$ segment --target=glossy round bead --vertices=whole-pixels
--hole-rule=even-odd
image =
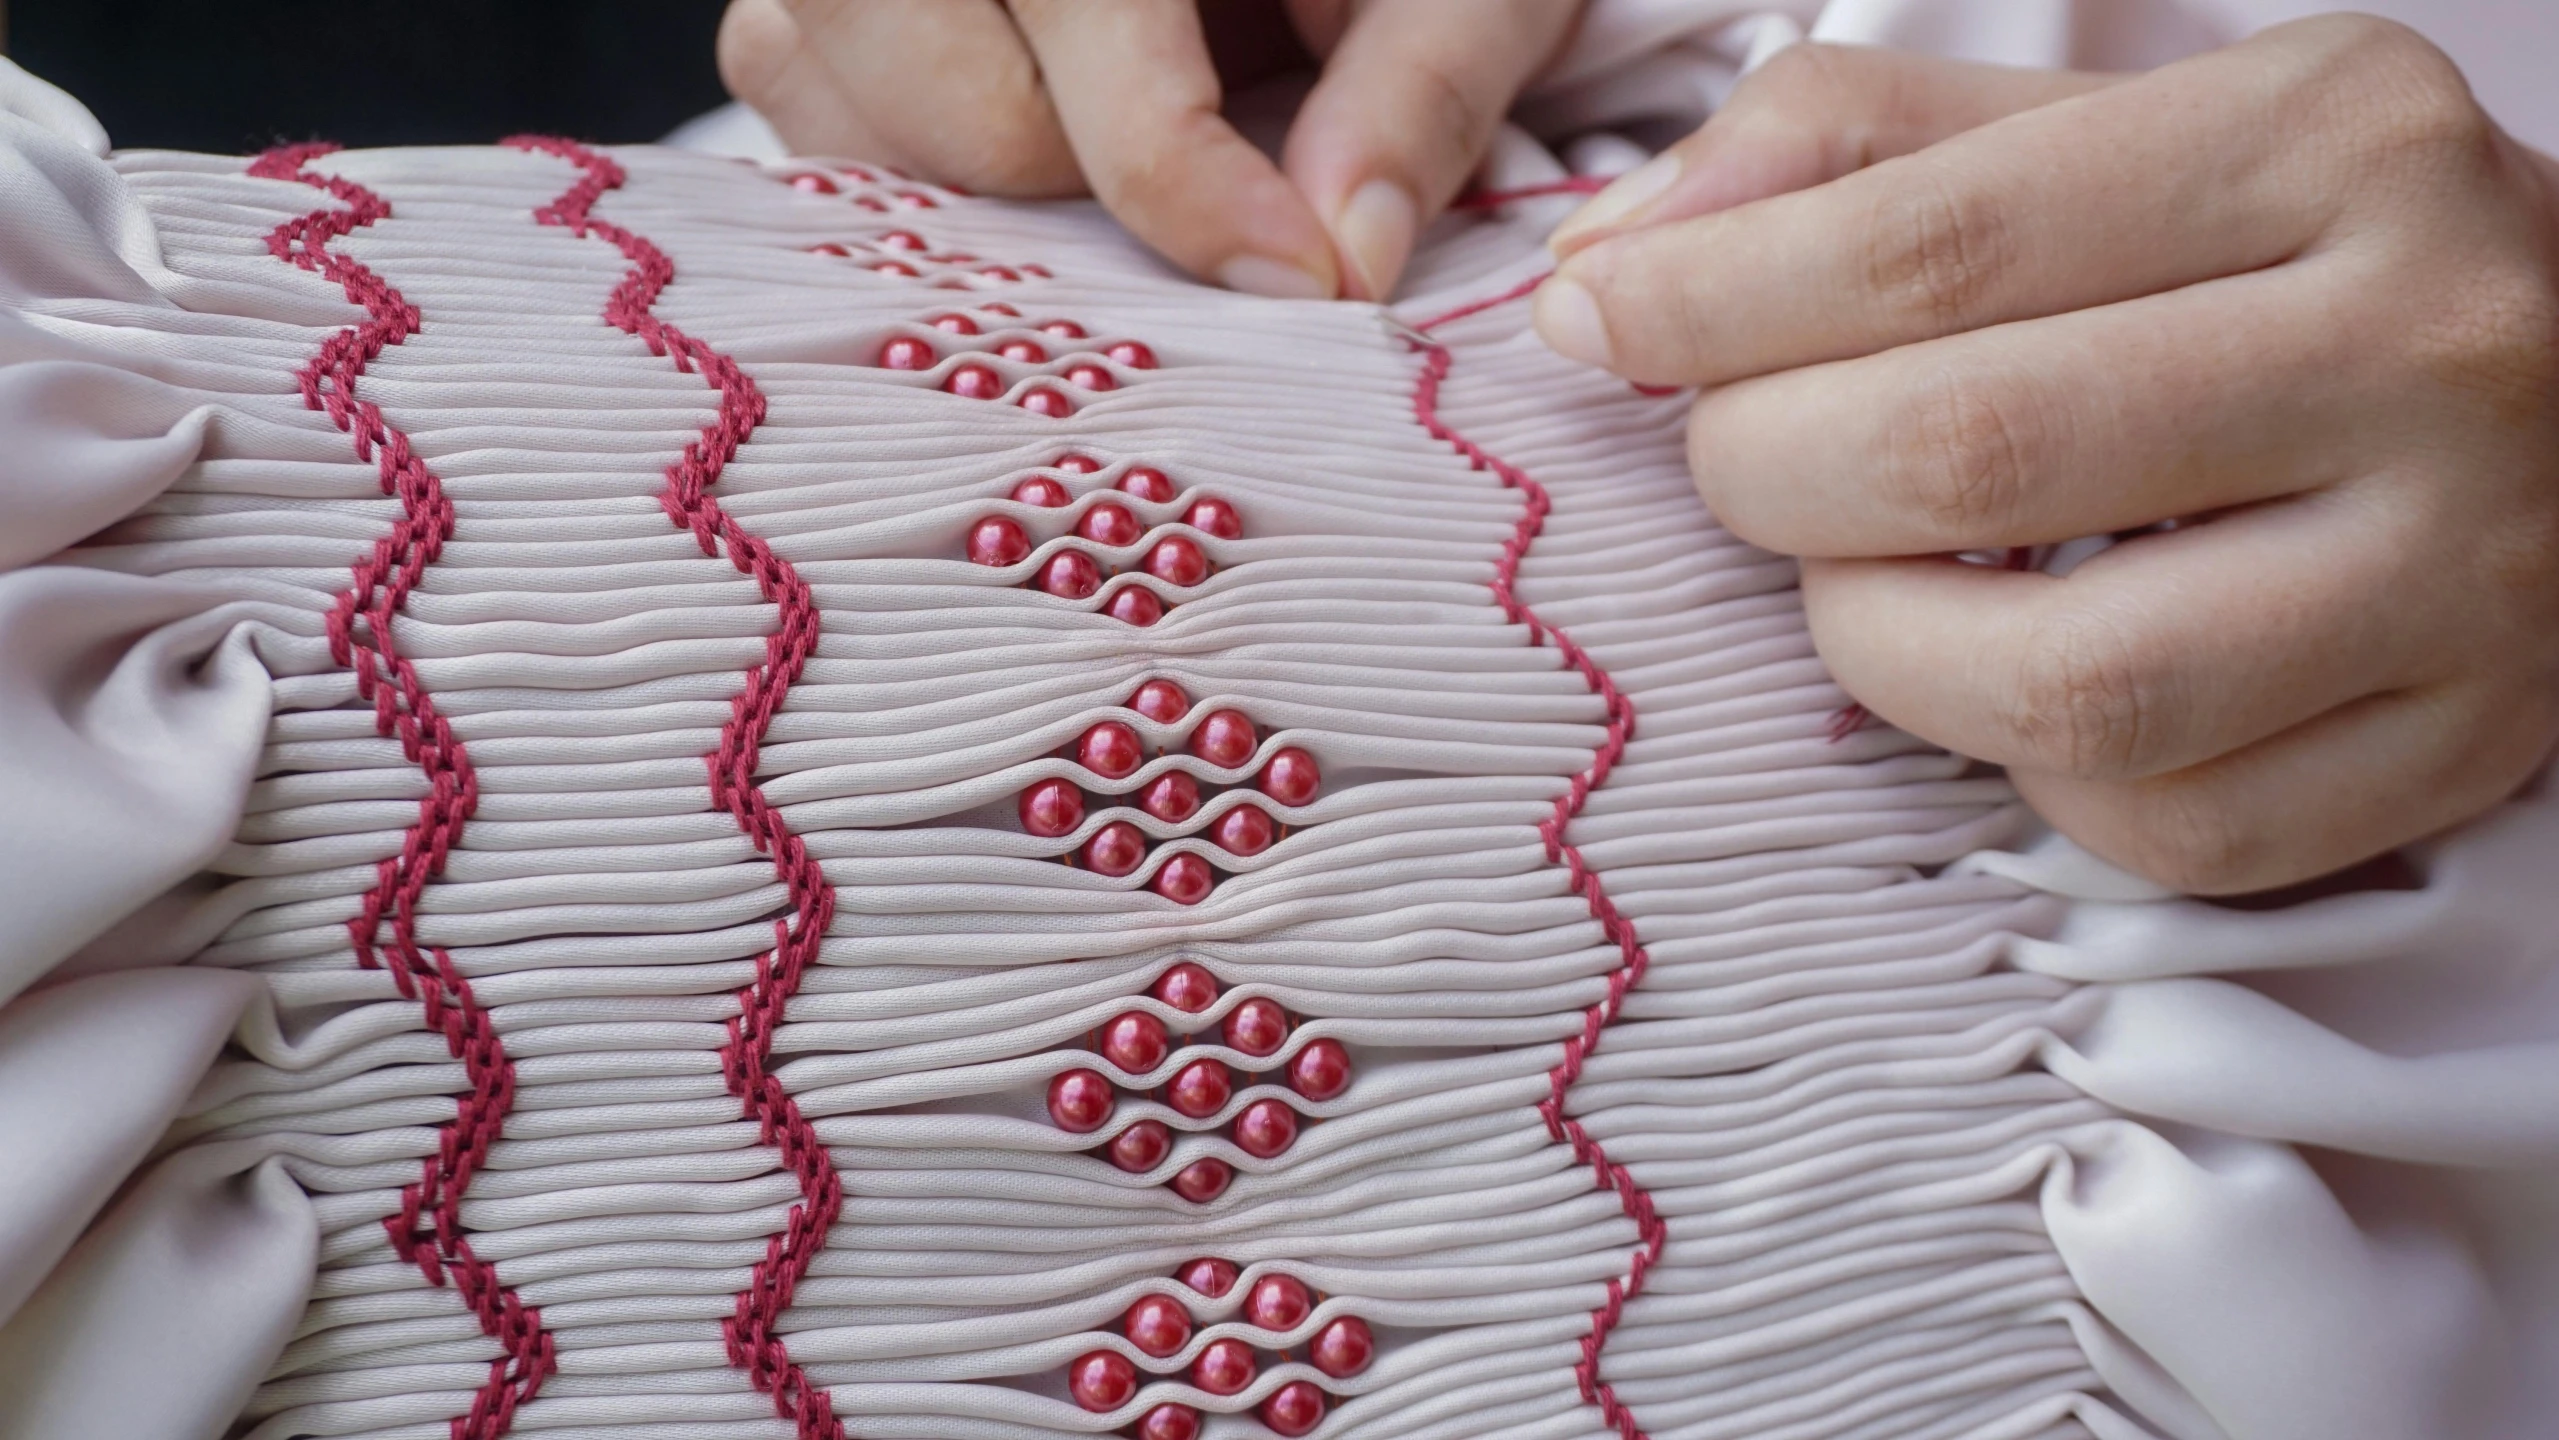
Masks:
[[[1364,1372],[1373,1361],[1376,1348],[1373,1334],[1366,1322],[1355,1316],[1341,1316],[1330,1322],[1316,1334],[1309,1346],[1309,1360],[1320,1371],[1336,1378],[1346,1378]]]
[[[1173,1109],[1190,1118],[1204,1118],[1217,1112],[1227,1104],[1232,1094],[1232,1078],[1225,1065],[1212,1059],[1199,1059],[1179,1069],[1165,1087],[1164,1098]]]
[[[1001,302],[989,302],[976,307],[984,312],[1016,318],[1020,318],[1020,311],[1009,303]]]
[[[1097,1071],[1080,1068],[1063,1072],[1053,1077],[1048,1087],[1047,1106],[1052,1119],[1059,1127],[1072,1133],[1090,1133],[1108,1121],[1115,1107],[1117,1093],[1110,1082]]]
[[[1048,418],[1064,418],[1072,413],[1073,405],[1062,392],[1045,386],[1028,389],[1019,402],[1021,408]]]
[[[973,524],[967,538],[967,555],[972,562],[989,567],[1007,567],[1018,563],[1031,553],[1031,542],[1020,524],[1008,517],[989,516]]]
[[[1320,769],[1310,753],[1298,747],[1285,747],[1273,753],[1254,782],[1261,791],[1282,805],[1299,806],[1312,799],[1320,785]]]
[[[1193,503],[1184,516],[1186,523],[1203,532],[1222,539],[1238,539],[1244,533],[1240,514],[1231,504],[1215,497],[1203,497]]]
[[[1169,969],[1156,981],[1152,992],[1156,998],[1178,1010],[1194,1014],[1204,1011],[1213,1005],[1221,992],[1220,984],[1206,968],[1194,962],[1185,961]]]
[[[906,251],[922,251],[928,248],[927,243],[920,235],[908,230],[893,230],[878,236],[877,243],[885,248]]]
[[[1134,772],[1144,761],[1144,747],[1134,728],[1121,721],[1104,721],[1090,728],[1078,742],[1077,757],[1079,763],[1098,774],[1111,779],[1123,778]]]
[[[1189,737],[1188,746],[1191,753],[1221,768],[1236,768],[1249,760],[1258,744],[1258,738],[1251,721],[1238,710],[1220,709],[1207,715]]]
[[[1015,486],[1010,496],[1015,501],[1043,508],[1060,508],[1068,504],[1071,498],[1067,490],[1060,482],[1046,476],[1035,476],[1024,479]]]
[[[1128,1403],[1136,1393],[1138,1381],[1133,1363],[1114,1349],[1088,1352],[1073,1362],[1069,1372],[1070,1392],[1077,1403],[1089,1411],[1110,1411]]]
[[[1256,1158],[1269,1159],[1285,1151],[1297,1137],[1299,1125],[1297,1114],[1285,1104],[1273,1098],[1265,1098],[1248,1105],[1237,1117],[1232,1128],[1232,1137],[1237,1146]]]
[[[1120,341],[1110,346],[1106,353],[1113,362],[1132,369],[1148,370],[1156,368],[1158,363],[1152,350],[1142,343],[1134,341]]]
[[[1099,589],[1103,577],[1096,561],[1089,555],[1079,550],[1065,549],[1054,553],[1038,572],[1035,581],[1037,588],[1049,594],[1070,600],[1081,600],[1089,597]]]
[[[1245,1001],[1228,1014],[1221,1026],[1221,1040],[1229,1047],[1251,1056],[1262,1057],[1275,1053],[1285,1041],[1290,1028],[1286,1013],[1275,1001],[1256,996]]]
[[[991,265],[979,268],[976,273],[982,277],[1005,282],[1018,282],[1021,278],[1021,273],[1012,267],[999,265]]]
[[[1262,1275],[1247,1294],[1242,1316],[1246,1323],[1274,1332],[1289,1332],[1304,1322],[1313,1309],[1314,1300],[1311,1292],[1302,1280],[1289,1274],[1275,1272]]]
[[[1098,874],[1113,878],[1130,875],[1142,864],[1146,854],[1146,841],[1141,831],[1127,821],[1117,821],[1103,827],[1087,840],[1083,853],[1086,866]]]
[[[1146,681],[1137,689],[1127,703],[1128,707],[1151,721],[1168,726],[1176,723],[1188,713],[1191,701],[1178,683],[1159,678]]]
[[[1297,1380],[1284,1385],[1265,1398],[1260,1408],[1260,1416],[1265,1425],[1282,1437],[1300,1437],[1311,1433],[1321,1422],[1326,1411],[1326,1399],[1322,1390],[1311,1381]]]
[[[1114,1137],[1107,1149],[1108,1158],[1114,1166],[1128,1173],[1142,1173],[1152,1170],[1168,1156],[1172,1147],[1171,1131],[1159,1121],[1146,1119],[1129,1126]]]
[[[1141,789],[1138,798],[1139,807],[1148,814],[1169,824],[1180,824],[1199,811],[1201,799],[1197,783],[1189,774],[1170,770]]]
[[[1171,1188],[1183,1198],[1194,1203],[1204,1204],[1215,1199],[1225,1191],[1233,1177],[1232,1169],[1224,1160],[1211,1157],[1194,1161],[1175,1174],[1169,1183]]]
[[[819,174],[803,172],[792,176],[789,181],[791,188],[805,193],[838,194],[838,186],[829,178]]]
[[[1049,468],[1072,474],[1088,474],[1098,472],[1102,467],[1100,462],[1081,454],[1070,453],[1055,460]]]
[[[1085,800],[1080,789],[1066,780],[1054,777],[1038,782],[1021,793],[1018,804],[1021,823],[1027,833],[1042,838],[1054,838],[1068,834],[1080,826],[1085,814]]]
[[[946,377],[942,387],[948,392],[963,398],[980,399],[995,399],[1003,395],[1004,383],[996,372],[986,366],[972,362],[957,367]]]
[[[1139,1299],[1125,1315],[1123,1330],[1133,1345],[1150,1356],[1161,1359],[1175,1354],[1187,1344],[1194,1330],[1188,1310],[1169,1296],[1154,1294]]]
[[[1044,322],[1037,327],[1041,332],[1055,338],[1068,339],[1085,338],[1087,333],[1079,324],[1069,320],[1058,319]]]
[[[880,367],[903,371],[921,371],[931,368],[939,358],[930,343],[915,337],[900,336],[888,340],[883,346],[877,362]]]
[[[1236,856],[1252,856],[1267,850],[1277,839],[1276,825],[1265,812],[1251,805],[1240,805],[1222,814],[1211,826],[1210,839],[1221,848]]]
[[[1137,466],[1124,473],[1117,483],[1117,488],[1140,500],[1152,503],[1165,503],[1171,501],[1177,493],[1175,485],[1161,470],[1145,466]]]
[[[1143,534],[1144,528],[1133,513],[1123,506],[1108,501],[1092,506],[1077,522],[1076,533],[1099,544],[1116,547],[1132,544]]]
[[[1148,573],[1172,585],[1187,587],[1201,583],[1209,574],[1209,563],[1204,551],[1186,535],[1169,535],[1148,550],[1142,564]]]
[[[1134,1075],[1150,1072],[1163,1062],[1170,1050],[1170,1038],[1163,1023],[1153,1014],[1143,1011],[1130,1011],[1115,1017],[1102,1028],[1099,1050],[1105,1059],[1124,1072]]]
[[[1230,1261],[1214,1257],[1199,1257],[1184,1264],[1176,1274],[1175,1279],[1210,1300],[1221,1299],[1233,1289],[1239,1277],[1239,1268]]]
[[[1153,876],[1152,887],[1156,893],[1181,905],[1196,905],[1209,894],[1215,883],[1215,872],[1208,862],[1196,854],[1186,852],[1172,856]]]
[[[1138,627],[1149,626],[1162,618],[1164,607],[1162,599],[1143,586],[1129,585],[1116,592],[1104,607],[1104,613],[1127,624]]]
[[[920,273],[905,262],[896,260],[884,260],[866,267],[876,273],[915,279]]]
[[[980,333],[979,326],[968,315],[957,313],[946,313],[935,317],[928,322],[933,328],[949,333],[963,335],[975,335]]]
[[[1135,1432],[1138,1440],[1197,1440],[1202,1432],[1200,1413],[1191,1407],[1167,1402],[1150,1409],[1140,1421]]]
[[[1110,371],[1100,365],[1081,363],[1070,367],[1066,373],[1066,379],[1072,384],[1080,388],[1096,391],[1109,391],[1116,388],[1117,381]]]
[[[1016,338],[1005,342],[999,346],[996,353],[1002,358],[1021,363],[1035,364],[1045,362],[1049,356],[1045,348],[1033,341],[1023,338]]]
[[[821,254],[836,257],[849,257],[850,251],[843,245],[832,242],[823,242],[807,247],[809,253]]]
[[[1350,1063],[1345,1049],[1340,1042],[1328,1037],[1314,1040],[1299,1050],[1288,1065],[1287,1078],[1291,1089],[1311,1100],[1327,1101],[1341,1094],[1350,1081]]]
[[[1193,1362],[1192,1381],[1200,1389],[1214,1395],[1234,1395],[1248,1388],[1258,1373],[1258,1363],[1252,1348],[1239,1339],[1228,1337],[1211,1342]]]

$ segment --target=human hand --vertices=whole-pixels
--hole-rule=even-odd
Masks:
[[[2473,815],[2517,788],[2559,738],[2559,167],[2508,139],[2481,113],[2453,65],[2411,31],[2341,16],[2298,23],[2135,78],[1998,70],[1876,51],[1797,46],[1752,75],[1702,131],[1599,196],[1555,237],[1564,263],[1536,299],[1537,324],[1554,348],[1644,383],[1698,385],[1688,444],[1697,485],[1724,524],[1754,543],[1800,556],[1815,643],[1847,691],[1883,718],[1957,752],[2008,765],[2023,796],[2057,827],[2107,859],[2193,893],[2247,892],[2321,874]],[[2168,519],[2202,522],[2126,539],[2059,579],[1943,557],[2139,530]]]
[[[1191,273],[1242,290],[1274,296],[1384,298],[1403,268],[1419,228],[1448,203],[1477,166],[1518,89],[1559,48],[1582,0],[1235,0],[1207,5],[1190,0],[932,0],[731,0],[718,41],[722,73],[732,92],[764,114],[796,152],[872,158],[980,193],[1010,196],[1094,195],[1136,236]],[[1282,73],[1310,53],[1324,60],[1322,75],[1292,123],[1281,165],[1275,166],[1220,117],[1223,86]]]

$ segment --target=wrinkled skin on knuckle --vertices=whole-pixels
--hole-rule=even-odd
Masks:
[[[2143,646],[2112,620],[2088,612],[2064,610],[2035,623],[2011,685],[2001,700],[2000,719],[2021,764],[2079,779],[2106,780],[2139,774],[2152,749],[2160,669]]]
[[[2424,186],[2452,171],[2471,171],[2492,159],[2498,133],[2457,67],[2443,52],[2406,25],[2366,15],[2334,15],[2303,21],[2288,29],[2298,57],[2284,108],[2296,135],[2332,137],[2343,153],[2345,182],[2374,188],[2402,181]]]
[[[2281,848],[2264,824],[2237,813],[2226,792],[2204,777],[2180,778],[2132,787],[2137,815],[2129,832],[2129,868],[2171,888],[2190,894],[2234,894],[2271,887],[2304,877],[2299,864],[2287,864]]]
[[[2026,494],[2040,446],[2034,406],[2013,387],[2002,387],[1982,378],[1942,369],[1914,385],[1888,420],[1881,476],[1890,501],[1925,523],[1946,551],[1991,544],[2026,511]]]
[[[1994,199],[1922,156],[1876,168],[1879,175],[1899,164],[1899,183],[1887,188],[1865,227],[1864,286],[1889,326],[1939,337],[1969,328],[1984,315],[1984,302],[2015,260],[2015,237]]]

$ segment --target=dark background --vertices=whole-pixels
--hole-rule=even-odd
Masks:
[[[491,142],[511,133],[536,131],[606,142],[647,141],[727,99],[716,73],[713,46],[721,0],[177,0],[14,0],[5,7],[10,58],[89,105],[117,146],[243,153],[283,140],[327,139],[354,146]]]

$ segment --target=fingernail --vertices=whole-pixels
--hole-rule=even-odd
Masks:
[[[1611,363],[1611,348],[1600,310],[1589,290],[1571,280],[1559,277],[1548,279],[1535,293],[1532,311],[1533,325],[1551,348],[1564,357],[1606,369]]]
[[[1331,297],[1331,287],[1322,279],[1306,269],[1263,255],[1243,254],[1232,257],[1218,268],[1217,277],[1220,283],[1230,289],[1263,297],[1285,299],[1321,299]]]
[[[1622,220],[1659,198],[1677,180],[1683,166],[1677,153],[1664,152],[1616,179],[1567,219],[1549,236],[1549,248],[1559,253],[1562,246]]]
[[[1334,221],[1334,234],[1370,300],[1385,300],[1410,253],[1418,226],[1418,204],[1402,186],[1385,179],[1372,179],[1358,188],[1341,208]]]

